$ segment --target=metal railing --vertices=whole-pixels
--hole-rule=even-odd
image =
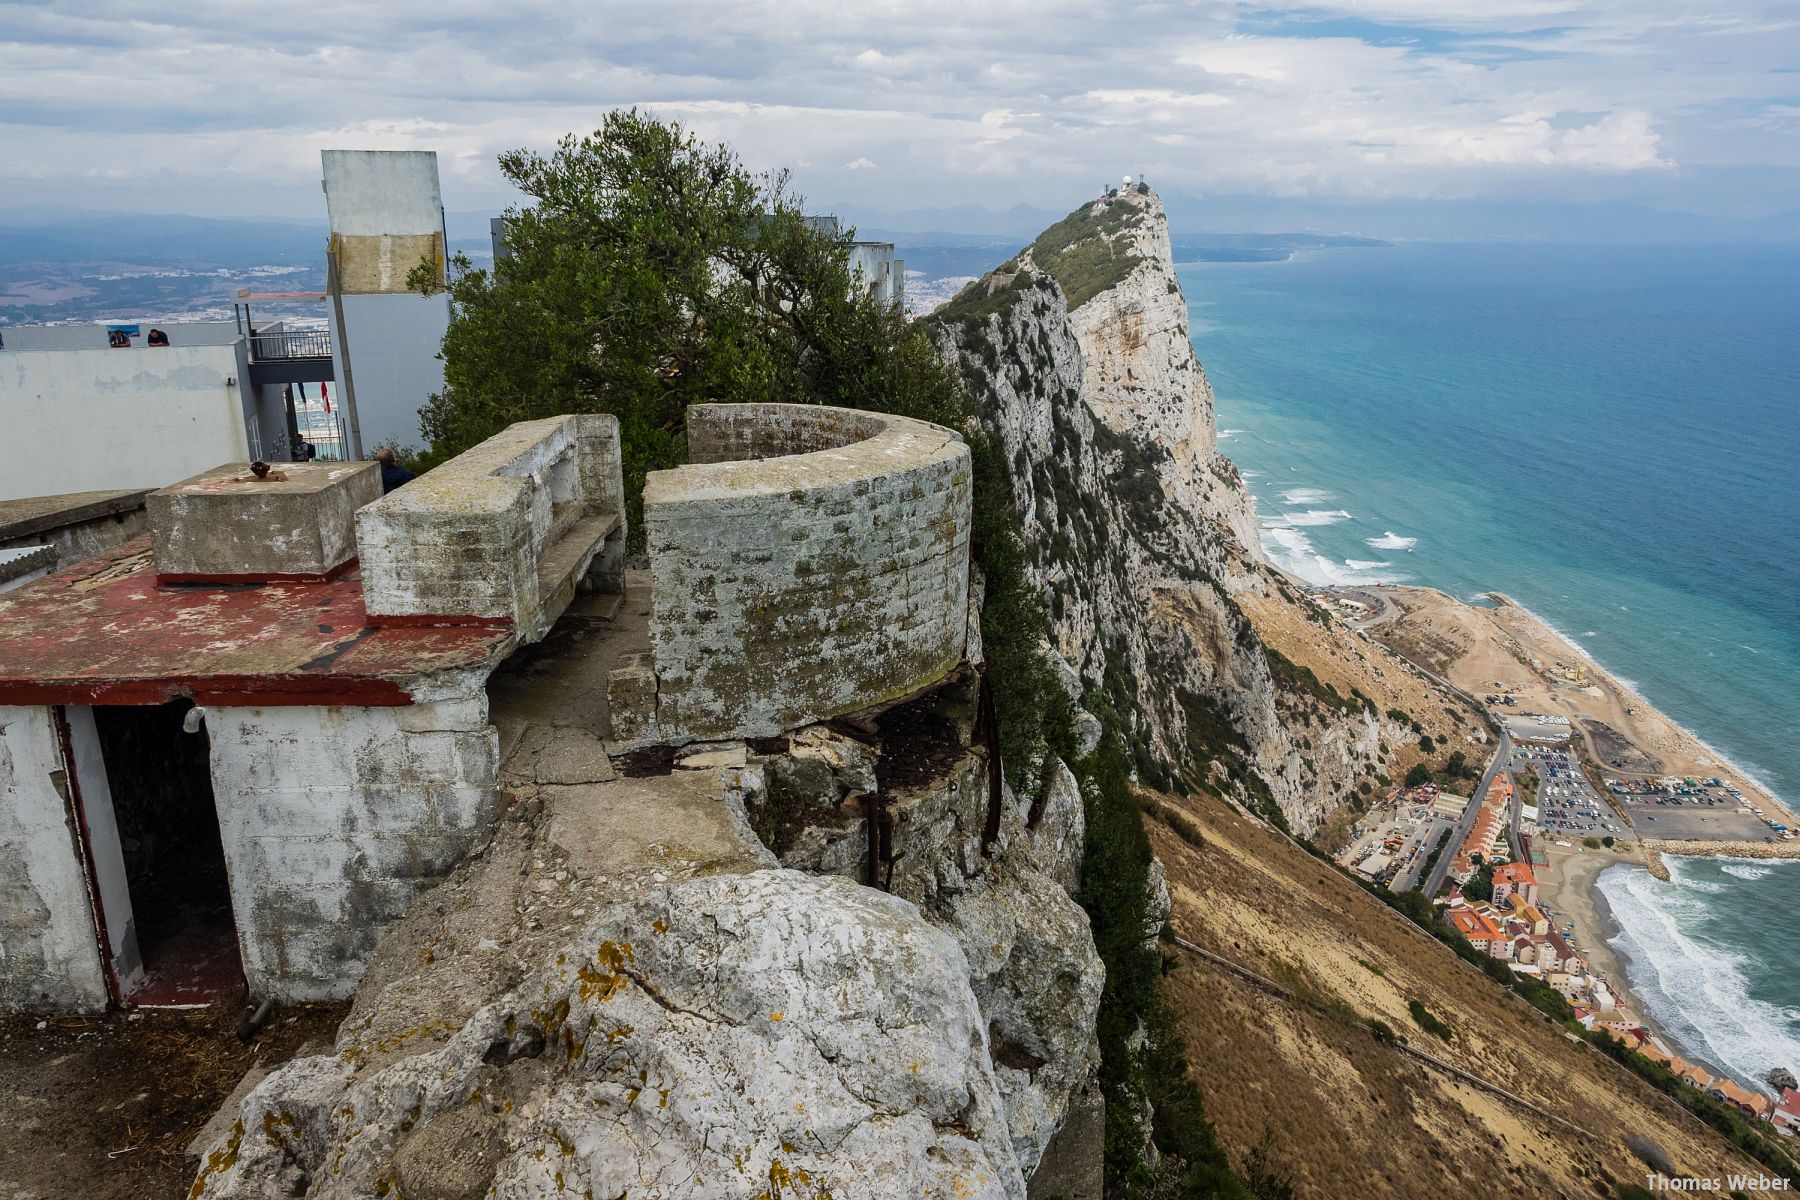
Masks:
[[[302,330],[253,334],[250,339],[252,359],[262,361],[330,358],[332,353],[330,333],[326,330]]]

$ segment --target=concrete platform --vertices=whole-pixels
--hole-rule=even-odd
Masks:
[[[232,587],[159,587],[148,535],[0,596],[0,704],[145,704],[189,694],[198,704],[345,704],[389,706],[410,704],[412,682],[439,672],[486,667],[499,658],[510,642],[509,631],[476,627],[377,628],[363,609],[361,577],[354,571],[325,583],[294,582]]]
[[[503,776],[519,782],[574,783],[570,766],[545,758],[578,754],[584,742],[597,753],[613,736],[607,703],[608,675],[624,656],[649,650],[650,582],[648,571],[626,571],[624,594],[579,594],[541,642],[515,652],[489,679],[490,721],[500,732]]]

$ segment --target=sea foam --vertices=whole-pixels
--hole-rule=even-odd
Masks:
[[[1389,550],[1403,550],[1410,551],[1417,545],[1418,538],[1398,535],[1392,531],[1386,531],[1381,537],[1365,539],[1366,544],[1376,549]]]
[[[1399,582],[1406,576],[1386,570],[1392,564],[1359,560],[1345,560],[1341,563],[1319,552],[1302,529],[1283,523],[1264,524],[1261,533],[1264,550],[1272,561],[1291,574],[1310,583],[1325,586],[1339,586]]]
[[[1800,1010],[1753,995],[1746,968],[1751,965],[1747,956],[1710,939],[1705,933],[1713,892],[1726,890],[1695,877],[1692,864],[1670,856],[1671,881],[1664,884],[1637,867],[1613,866],[1600,874],[1597,884],[1621,930],[1610,942],[1628,957],[1628,983],[1636,998],[1688,1055],[1698,1057],[1745,1083],[1759,1082],[1772,1067],[1800,1065]]]
[[[1301,527],[1331,525],[1352,519],[1351,514],[1345,510],[1331,510],[1312,509],[1303,511],[1284,511],[1281,515],[1268,518],[1265,523],[1268,527]]]

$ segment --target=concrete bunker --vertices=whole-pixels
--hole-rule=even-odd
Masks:
[[[587,415],[521,423],[383,499],[371,464],[282,464],[281,479],[259,479],[232,463],[154,494],[149,503],[152,532],[0,595],[0,1009],[94,1010],[115,1002],[181,1002],[235,990],[240,976],[254,994],[289,1001],[347,996],[381,930],[425,887],[486,841],[495,818],[499,739],[489,720],[486,679],[514,650],[542,636],[578,590],[616,590],[624,526],[616,421]]]
[[[651,579],[650,649],[612,671],[608,691],[614,742],[631,745],[761,737],[906,699],[940,681],[962,661],[967,641],[972,474],[968,446],[950,429],[905,417],[826,406],[790,404],[704,404],[687,409],[690,466],[649,474],[643,508]]]

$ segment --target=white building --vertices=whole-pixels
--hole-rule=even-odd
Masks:
[[[151,345],[149,324],[15,327],[0,330],[0,429],[0,501],[70,492],[159,487],[221,462],[258,458],[289,458],[289,426],[283,384],[255,367],[249,333],[235,322],[157,324],[168,344]]]
[[[444,384],[440,348],[452,312],[447,291],[422,295],[407,286],[412,270],[423,262],[440,288],[445,278],[446,244],[435,154],[427,152],[324,151],[322,172],[332,233],[326,246],[328,331],[253,325],[247,305],[235,321],[182,323],[140,320],[88,325],[0,327],[0,501],[85,491],[161,487],[227,460],[291,461],[304,424],[297,419],[291,385],[331,383],[338,397],[331,440],[345,447],[330,457],[367,458],[380,446],[421,447],[418,411]]]
[[[0,601],[0,918],[0,1010],[99,1010],[113,1003],[201,1004],[248,984],[254,994],[291,1002],[348,996],[379,933],[421,891],[485,841],[498,814],[499,733],[490,718],[488,679],[517,648],[541,637],[578,590],[620,591],[624,523],[616,419],[591,414],[520,423],[385,498],[374,464],[297,463],[259,480],[242,461],[215,467],[148,497],[150,531],[1,594]]]

